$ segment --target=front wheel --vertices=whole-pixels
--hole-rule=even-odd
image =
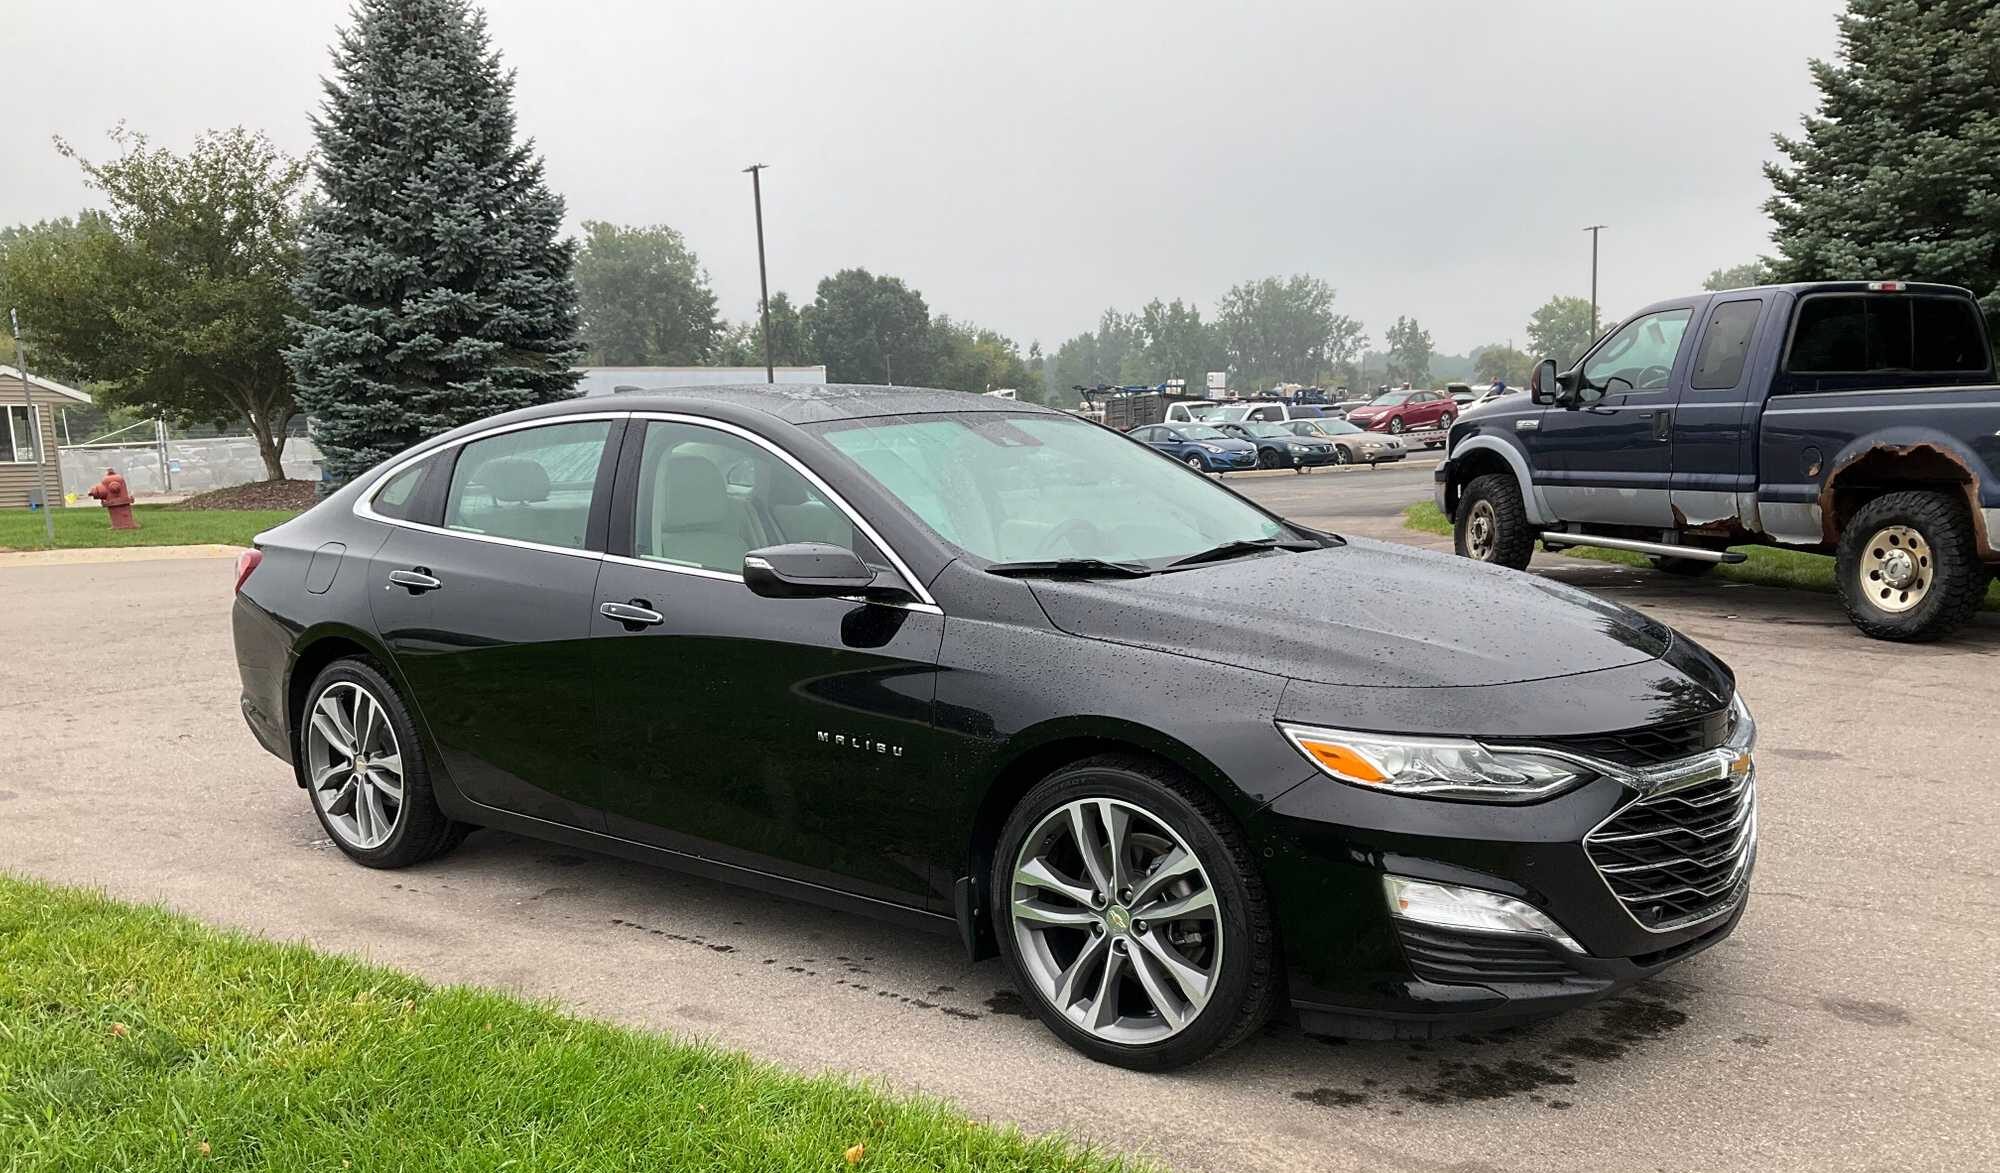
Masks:
[[[319,820],[336,846],[357,862],[376,868],[399,868],[442,855],[462,841],[470,827],[450,820],[435,803],[428,764],[410,714],[391,682],[371,664],[359,659],[342,659],[325,668],[311,685],[303,711],[296,769]]]
[[[1339,465],[1347,465],[1352,463],[1354,458],[1350,449],[1344,445],[1337,445],[1335,451],[1335,457],[1334,464]]]
[[[1255,463],[1259,469],[1275,469],[1280,467],[1280,457],[1275,451],[1266,449],[1259,449]]]
[[[1396,416],[1391,419],[1389,425],[1389,430],[1392,434],[1401,435],[1405,430],[1405,425],[1402,417]]]
[[[1838,541],[1836,568],[1843,603],[1852,622],[1865,634],[1878,639],[1918,642],[1939,639],[1969,620],[1985,594],[1987,575],[1978,558],[1970,517],[1962,500],[1932,490],[1890,492],[1865,504],[1848,522]]]
[[[1197,454],[1190,454],[1185,459],[1185,464],[1190,468],[1198,472],[1205,473],[1208,471],[1206,463],[1202,457]]]
[[[1241,1041],[1267,1019],[1277,990],[1274,935],[1267,897],[1245,841],[1225,812],[1200,787],[1149,761],[1113,755],[1092,758],[1056,771],[1025,795],[1002,830],[991,875],[992,913],[1008,969],[1043,1023],[1068,1044],[1095,1060],[1138,1070],[1165,1070],[1189,1064]]]
[[[1521,570],[1527,567],[1532,556],[1535,536],[1528,522],[1519,486],[1510,474],[1490,473],[1473,479],[1464,489],[1454,523],[1454,546],[1460,556]]]

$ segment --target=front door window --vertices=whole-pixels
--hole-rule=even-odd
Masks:
[[[1590,385],[1607,391],[1660,390],[1668,386],[1674,362],[1691,317],[1691,309],[1680,308],[1643,315],[1626,324],[1592,355],[1585,365],[1583,375]]]

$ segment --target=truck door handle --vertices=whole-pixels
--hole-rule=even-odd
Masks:
[[[426,567],[418,567],[408,570],[391,570],[387,577],[391,584],[403,587],[411,594],[416,595],[441,588],[443,584],[439,579],[431,575]]]
[[[629,631],[638,631],[646,627],[659,625],[664,622],[663,614],[651,608],[644,599],[635,599],[628,603],[606,602],[600,605],[600,614],[620,623]]]
[[[1653,413],[1653,435],[1656,440],[1668,440],[1671,435],[1672,412],[1668,410],[1660,410]]]

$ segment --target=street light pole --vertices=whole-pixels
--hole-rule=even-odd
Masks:
[[[752,175],[758,247],[760,284],[760,315],[762,326],[764,356],[767,375],[767,384],[775,384],[768,306],[768,282],[766,272],[765,245],[761,209],[761,172],[767,165],[759,163],[743,169]]]
[[[1598,253],[1599,232],[1609,225],[1597,224],[1582,229],[1592,234],[1591,275],[1591,327],[1590,332],[1592,340],[1596,338],[1598,330]]]

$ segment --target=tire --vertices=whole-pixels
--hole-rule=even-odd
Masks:
[[[336,846],[357,863],[376,868],[401,868],[441,856],[461,843],[472,827],[449,819],[436,804],[427,758],[407,707],[393,684],[373,663],[352,658],[335,661],[321,672],[310,687],[301,717],[295,770],[322,825]],[[380,759],[385,749],[396,753],[401,775],[401,797],[390,816],[390,830],[377,838],[378,819],[391,803],[384,782],[391,774],[381,765],[359,771],[371,780],[366,788],[356,787],[354,771],[337,768],[338,751],[329,752],[328,731],[343,732],[336,722],[329,727],[314,718],[330,704],[335,712],[364,695],[376,707],[394,741],[387,742],[365,716],[360,720],[362,741],[359,756],[349,753],[347,761]],[[351,789],[357,796],[373,791],[373,802],[356,797],[341,811],[341,795]],[[329,775],[324,785],[314,785],[314,774]]]
[[[1208,467],[1206,462],[1199,454],[1189,454],[1184,461],[1187,466],[1200,473],[1208,473]]]
[[[1259,469],[1275,469],[1280,467],[1280,459],[1275,452],[1265,449],[1260,449],[1257,454],[1256,465]]]
[[[1107,754],[1064,766],[1036,785],[1015,807],[1000,835],[990,881],[992,919],[1011,978],[1043,1023],[1062,1040],[1091,1059],[1136,1070],[1161,1072],[1196,1062],[1242,1041],[1268,1019],[1280,986],[1275,930],[1265,888],[1246,841],[1217,802],[1197,785],[1151,760]],[[1100,851],[1109,823],[1097,813],[1109,809],[1122,818],[1128,853],[1128,866],[1143,866],[1179,851],[1192,856],[1197,870],[1163,885],[1165,895],[1140,893],[1129,910],[1113,896],[1098,913],[1090,899],[1060,896],[1056,889],[1017,880],[1025,863],[1042,861],[1071,892],[1099,889],[1077,853],[1068,811],[1078,810]],[[1213,913],[1185,916],[1162,928],[1133,915],[1164,903],[1182,904],[1203,890],[1211,896]],[[1158,959],[1162,950],[1207,977],[1206,998],[1196,1007]],[[1103,926],[1102,932],[1017,918],[1017,894],[1023,902]],[[1108,1003],[1100,1000],[1101,978],[1115,956],[1120,970]],[[1077,976],[1068,1012],[1056,1005],[1062,980],[1074,968]],[[1177,1023],[1157,1009],[1156,988],[1188,1016]],[[1100,1004],[1111,1006],[1108,1023],[1091,1026]]]
[[[1439,428],[1448,432],[1455,422],[1456,418],[1454,414],[1448,412],[1441,416],[1438,426]]]
[[[1454,548],[1460,556],[1520,570],[1527,568],[1532,556],[1535,536],[1527,520],[1519,486],[1510,474],[1490,473],[1474,478],[1464,489],[1454,521]]]
[[[1713,572],[1719,564],[1714,562],[1698,559],[1673,557],[1651,557],[1649,560],[1654,568],[1664,573],[1685,578],[1698,578],[1706,576]]]
[[[1336,445],[1335,460],[1335,465],[1348,465],[1353,463],[1354,458],[1350,449],[1344,445]]]
[[[1401,435],[1405,430],[1405,425],[1402,416],[1391,417],[1388,429],[1391,434]]]
[[[1971,521],[1962,499],[1938,491],[1908,490],[1888,493],[1867,503],[1847,522],[1837,546],[1836,571],[1840,593],[1849,618],[1861,632],[1876,639],[1915,642],[1937,640],[1964,624],[1980,606],[1989,576],[1978,559]]]

